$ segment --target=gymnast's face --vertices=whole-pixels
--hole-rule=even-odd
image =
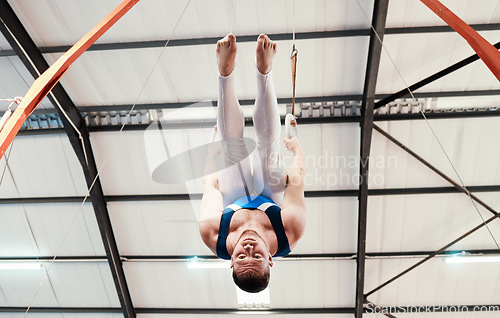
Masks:
[[[231,259],[231,266],[237,274],[243,274],[247,272],[251,272],[260,273],[267,270],[271,266],[273,265],[272,256],[270,255],[268,247],[260,236],[254,230],[245,230],[240,237],[234,248],[234,250]]]

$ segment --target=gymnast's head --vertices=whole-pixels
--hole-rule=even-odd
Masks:
[[[254,230],[245,230],[241,235],[234,248],[231,258],[231,268],[233,268],[233,280],[238,287],[244,291],[251,293],[256,293],[265,289],[269,285],[270,272],[270,268],[273,264],[272,257],[269,251],[269,248],[262,238]]]

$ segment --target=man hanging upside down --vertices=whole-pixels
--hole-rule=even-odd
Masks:
[[[220,258],[231,260],[234,282],[245,292],[260,292],[268,286],[273,257],[287,255],[302,236],[305,228],[306,210],[304,195],[304,157],[301,145],[296,137],[284,138],[285,147],[295,155],[292,165],[287,175],[284,167],[280,150],[280,138],[281,126],[277,100],[272,81],[272,61],[276,51],[276,44],[263,34],[258,37],[256,52],[257,80],[257,95],[253,112],[253,121],[256,133],[256,149],[249,155],[243,139],[244,117],[235,93],[233,72],[237,50],[236,37],[230,34],[218,41],[216,51],[219,73],[219,97],[217,111],[217,138],[222,140],[222,152],[226,168],[218,172],[205,176],[203,180],[204,188],[200,211],[200,234],[205,244]],[[215,151],[208,160],[213,162],[216,155]]]

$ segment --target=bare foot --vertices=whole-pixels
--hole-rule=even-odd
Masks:
[[[268,36],[263,34],[260,34],[257,41],[256,58],[257,67],[260,73],[267,74],[272,68],[272,61],[274,56],[276,52],[276,43],[270,40]]]
[[[236,39],[234,35],[230,33],[225,37],[217,42],[216,55],[218,63],[218,67],[220,75],[225,76],[230,75],[234,68],[237,49],[236,43]]]

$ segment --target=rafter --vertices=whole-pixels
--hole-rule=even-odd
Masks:
[[[23,62],[28,70],[36,79],[21,103],[17,108],[5,127],[0,133],[0,159],[16,135],[26,119],[46,96],[50,93],[49,97],[58,110],[66,132],[78,158],[82,166],[89,191],[89,195],[93,206],[107,258],[120,302],[122,311],[125,317],[136,317],[117,246],[111,225],[103,192],[98,175],[97,168],[93,154],[88,131],[83,118],[63,88],[57,83],[70,66],[70,65],[139,0],[126,0],[122,3],[49,68],[47,63],[24,27],[6,0],[0,0],[0,30]]]
[[[355,300],[355,318],[361,318],[363,315],[363,310],[366,299],[364,295],[365,262],[366,250],[366,238],[367,224],[369,160],[371,144],[374,113],[374,105],[376,86],[380,61],[388,7],[388,0],[376,0],[374,4],[372,23],[373,29],[371,30],[367,64],[361,110],[361,120],[360,124],[361,128],[359,182],[358,205],[358,223],[357,256],[356,293]]]
[[[80,57],[84,52],[118,20],[134,5],[140,0],[125,0],[114,10],[88,33],[41,75],[37,78],[24,97],[22,101],[4,127],[0,132],[0,159],[7,149],[26,119],[47,95],[58,82],[74,61]],[[4,34],[14,34],[16,30],[8,28],[7,24],[2,16],[2,25],[7,29]],[[9,6],[6,0],[2,0],[2,7]]]
[[[296,39],[301,40],[339,38],[365,36],[370,36],[370,29],[352,29],[348,30],[337,30],[309,32],[296,32]],[[99,43],[92,46],[88,51],[126,50],[133,49],[160,48],[164,46],[166,40],[160,40],[156,41],[139,41]],[[447,25],[442,26],[397,27],[391,28],[387,28],[385,34],[388,35],[414,34],[446,33],[455,31]],[[216,37],[186,38],[182,39],[172,39],[169,43],[169,47],[204,45],[211,45],[225,35],[221,34],[220,36]],[[482,23],[480,24],[471,24],[470,26],[477,31],[496,31],[500,30],[500,23]],[[42,53],[64,53],[71,47],[67,46],[51,46],[49,47],[38,47]],[[292,33],[277,33],[273,34],[268,34],[274,41],[287,40],[292,39]],[[250,42],[254,42],[258,35],[244,35],[238,37],[238,43]],[[15,52],[11,50],[0,50],[0,57],[15,56]]]

